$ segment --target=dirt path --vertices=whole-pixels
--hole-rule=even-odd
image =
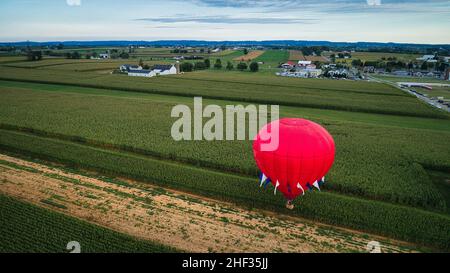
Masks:
[[[270,213],[254,210],[250,211],[228,204],[130,181],[76,174],[62,169],[26,161],[0,154],[0,192],[42,206],[122,232],[141,238],[150,240],[191,252],[365,252],[369,241],[380,241],[383,252],[408,252],[412,250],[404,244],[356,232],[351,232],[305,221],[301,219],[285,217],[279,218]]]

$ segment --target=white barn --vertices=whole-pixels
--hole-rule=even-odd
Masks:
[[[109,59],[110,57],[111,56],[107,53],[101,53],[103,54],[99,54],[99,58],[102,59]]]
[[[175,65],[154,65],[152,68],[152,72],[153,70],[156,75],[173,75],[178,73],[177,69]]]
[[[120,70],[124,72],[128,72],[128,76],[145,77],[152,77],[162,75],[160,76],[167,75],[173,75],[178,74],[178,71],[177,66],[173,65],[155,65],[150,69],[152,70],[145,70],[140,67],[124,65],[120,66]]]
[[[143,77],[151,77],[156,76],[156,73],[154,71],[150,70],[129,70],[128,72],[128,76]]]

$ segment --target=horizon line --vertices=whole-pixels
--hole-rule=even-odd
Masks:
[[[405,42],[397,42],[361,41],[343,41],[321,40],[307,40],[279,39],[257,40],[215,40],[193,39],[167,39],[145,40],[133,39],[129,40],[125,39],[110,39],[88,40],[47,40],[43,41],[29,40],[5,41],[0,41],[0,44],[7,44],[30,43],[36,43],[40,44],[51,43],[72,43],[77,42],[81,43],[98,42],[146,42],[150,43],[155,42],[210,42],[214,43],[239,42],[254,42],[258,43],[265,42],[312,42],[335,43],[346,43],[350,44],[365,43],[388,44],[415,45],[445,46],[450,46],[450,43],[434,43],[426,44],[428,43]]]

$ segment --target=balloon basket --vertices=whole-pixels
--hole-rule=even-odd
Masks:
[[[292,210],[296,207],[294,205],[291,201],[287,201],[286,206],[287,209]]]

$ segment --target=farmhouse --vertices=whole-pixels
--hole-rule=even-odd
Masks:
[[[424,55],[421,57],[416,59],[419,61],[426,61],[433,60],[435,57],[435,55]]]
[[[306,71],[307,71],[310,78],[317,78],[322,74],[322,70],[321,69],[317,69],[313,68],[315,69],[306,69]]]
[[[290,61],[288,61],[288,62],[281,65],[281,68],[286,69],[293,69],[296,65],[294,62]]]
[[[140,70],[144,69],[142,67],[138,65],[133,65],[125,64],[120,66],[120,71],[123,72],[129,72],[131,70]]]
[[[145,77],[152,77],[161,75],[171,75],[178,74],[179,72],[178,63],[177,66],[173,65],[154,65],[150,70],[146,70],[142,69],[143,68],[139,66],[125,65],[121,65],[119,69],[123,72],[127,72],[128,76]]]
[[[312,64],[312,61],[299,61],[298,64],[299,67],[305,67]]]
[[[174,65],[155,65],[152,67],[152,71],[157,75],[170,75],[177,74],[178,72],[178,70],[176,66]]]
[[[99,54],[99,58],[102,59],[109,59],[110,57],[111,56],[107,53],[101,53],[103,54]]]
[[[375,67],[373,66],[364,66],[363,72],[366,73],[374,73],[375,71]]]
[[[155,72],[151,70],[144,70],[140,69],[142,70],[129,70],[128,72],[128,76],[143,77],[151,77],[156,76]]]

